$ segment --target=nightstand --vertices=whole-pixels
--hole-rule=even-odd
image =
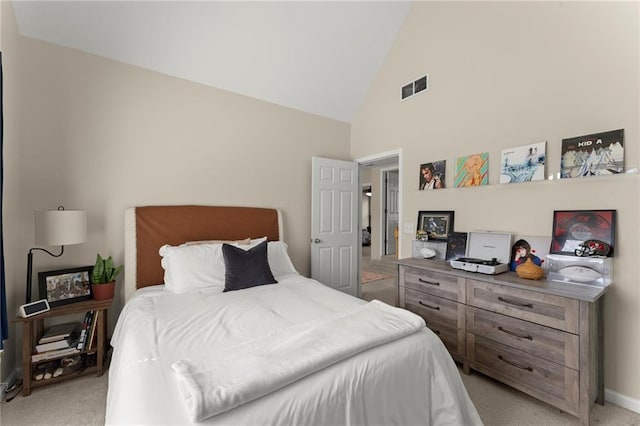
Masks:
[[[22,348],[23,388],[23,397],[31,394],[32,389],[40,387],[81,376],[95,373],[97,377],[103,375],[106,349],[106,334],[108,309],[111,305],[112,299],[103,301],[89,300],[51,308],[50,311],[27,318],[17,317],[14,322],[22,323],[23,327]],[[32,356],[35,352],[35,347],[44,331],[44,319],[84,313],[93,311],[99,315],[96,323],[97,341],[96,347],[88,351],[82,350],[77,355],[81,355],[85,358],[95,355],[95,365],[87,366],[77,372],[37,381],[33,380],[34,369],[38,365],[64,358],[64,356],[40,361],[32,362]]]

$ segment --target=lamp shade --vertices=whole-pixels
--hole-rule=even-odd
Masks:
[[[35,217],[35,236],[36,244],[49,246],[78,244],[86,241],[87,233],[87,227],[86,212],[81,210],[49,210],[45,211],[37,211]]]

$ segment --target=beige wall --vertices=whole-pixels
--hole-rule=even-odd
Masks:
[[[618,217],[614,283],[605,298],[605,382],[609,398],[630,397],[637,411],[640,407],[640,370],[636,367],[640,354],[640,278],[638,257],[639,217],[639,176],[634,175],[499,185],[499,160],[502,149],[547,140],[548,173],[559,172],[561,138],[624,128],[626,165],[634,168],[640,164],[638,145],[640,112],[639,17],[640,3],[586,2],[508,2],[486,3],[415,2],[357,117],[352,123],[351,155],[357,158],[402,147],[403,151],[403,221],[415,224],[417,210],[455,210],[456,231],[484,229],[508,231],[518,235],[550,236],[554,209],[617,209]],[[447,184],[452,186],[454,157],[485,151],[490,153],[490,185],[482,188],[463,188],[429,192],[417,191],[419,163],[447,159]],[[399,99],[401,85],[429,72],[431,89],[401,103]],[[401,253],[410,257],[411,235],[406,234]]]
[[[605,301],[606,388],[639,401],[640,379],[636,365],[640,350],[637,326],[640,322],[640,267],[637,254],[639,201],[639,178],[633,176],[499,186],[496,160],[503,148],[546,140],[550,173],[558,171],[561,138],[625,127],[627,166],[638,166],[639,106],[638,3],[443,3],[416,3],[350,130],[347,125],[18,36],[10,2],[1,2],[5,98],[5,246],[10,317],[24,296],[25,253],[33,244],[33,210],[59,206],[87,209],[89,217],[89,242],[67,248],[61,260],[36,254],[36,271],[92,263],[96,250],[123,260],[122,211],[130,205],[160,203],[201,203],[275,206],[284,209],[286,236],[296,268],[308,273],[310,157],[357,158],[403,148],[403,221],[415,224],[418,209],[455,209],[457,230],[500,229],[523,235],[549,235],[553,209],[614,208],[619,212],[615,281]],[[417,191],[419,163],[446,158],[450,185],[454,157],[487,150],[491,153],[490,187],[424,193]],[[398,100],[400,85],[429,72],[432,89],[403,103]],[[0,377],[5,377],[17,360],[19,331],[14,329]],[[405,235],[402,252],[409,254],[411,235]]]
[[[92,264],[96,253],[114,256],[117,262],[123,262],[123,213],[126,207],[137,205],[183,203],[279,207],[284,213],[285,235],[294,265],[302,274],[309,274],[311,156],[349,159],[349,125],[174,78],[84,53],[14,35],[6,45],[6,77],[11,84],[4,102],[8,117],[5,141],[6,156],[5,243],[9,314],[14,315],[16,306],[23,302],[27,250],[34,245],[33,211],[55,207],[61,204],[69,208],[85,209],[88,214],[88,243],[66,247],[64,256],[58,260],[39,253],[34,256],[35,270],[55,269],[69,266]],[[111,327],[121,306],[121,298],[111,312]],[[16,341],[20,330],[15,330],[9,345],[19,351]],[[2,1],[3,15],[7,15],[8,5]]]

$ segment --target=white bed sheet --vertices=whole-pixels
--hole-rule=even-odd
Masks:
[[[167,293],[161,286],[139,290],[122,311],[112,338],[114,349],[109,375],[106,424],[190,424],[189,415],[184,401],[178,390],[177,378],[171,366],[176,361],[210,353],[297,323],[323,317],[358,306],[366,302],[341,293],[299,275],[278,276],[280,283],[225,293],[203,290],[180,294]],[[439,339],[430,330],[426,329],[403,338],[362,352],[261,398],[205,420],[203,424],[236,424],[253,425],[276,424],[309,425],[367,424],[376,425],[466,425],[481,424],[480,418],[463,385],[456,366]]]

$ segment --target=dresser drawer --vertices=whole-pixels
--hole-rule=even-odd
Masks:
[[[464,356],[466,349],[465,340],[465,306],[454,301],[427,294],[409,289],[405,289],[405,308],[421,316],[425,321],[427,326],[438,335],[450,352],[460,356]]]
[[[464,304],[464,279],[449,275],[422,269],[407,267],[402,266],[400,272],[401,276],[400,285],[404,285],[405,287],[459,302]]]
[[[482,336],[490,340],[507,345],[550,361],[575,369],[579,369],[578,344],[579,340],[578,336],[573,334],[499,314],[476,308],[471,307],[467,308],[467,332]]]
[[[515,288],[467,279],[467,304],[495,312],[577,334],[579,329],[579,301],[574,299]]]
[[[503,345],[473,334],[467,333],[467,356],[471,367],[528,393],[573,414],[577,413],[579,402],[579,375],[578,371],[553,362],[544,360],[534,355]]]

